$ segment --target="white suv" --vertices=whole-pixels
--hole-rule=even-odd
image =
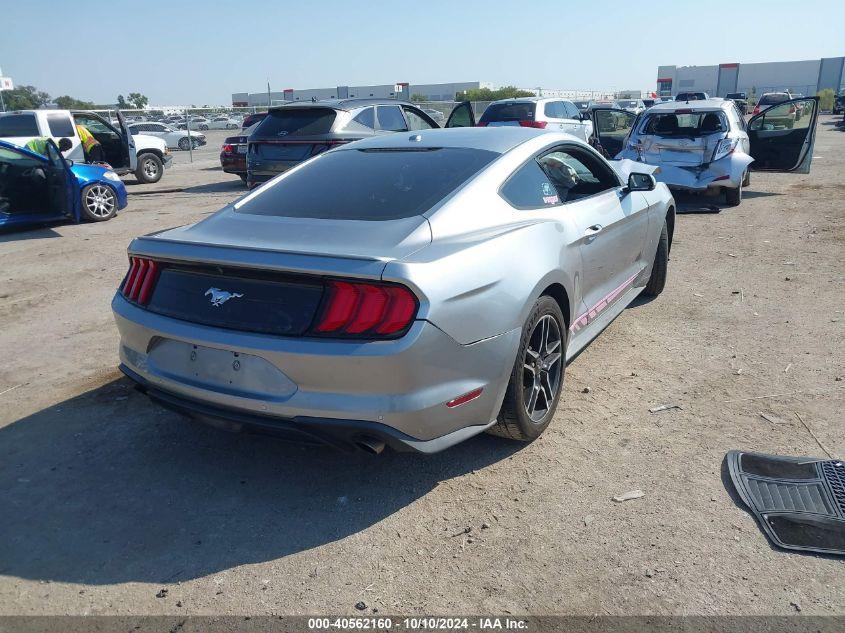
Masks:
[[[592,133],[593,125],[588,115],[582,115],[576,105],[568,99],[529,97],[507,99],[493,102],[486,108],[477,125],[483,127],[514,126],[531,127],[557,132],[567,132],[587,142]]]

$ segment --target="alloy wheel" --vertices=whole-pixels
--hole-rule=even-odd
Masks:
[[[144,161],[143,167],[143,171],[146,177],[150,179],[155,179],[158,174],[158,166],[155,160],[148,159]]]
[[[85,203],[86,207],[91,214],[100,218],[107,218],[114,212],[115,204],[115,195],[109,187],[102,185],[93,185],[87,192],[85,198]]]
[[[562,373],[562,338],[559,324],[553,316],[546,314],[538,320],[530,337],[523,361],[523,399],[526,413],[534,423],[541,422],[553,406],[560,385]]]

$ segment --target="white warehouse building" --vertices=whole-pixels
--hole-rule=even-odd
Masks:
[[[831,88],[837,93],[845,87],[845,56],[812,60],[754,63],[740,63],[732,62],[709,66],[659,66],[657,73],[657,93],[661,96],[673,96],[686,91],[705,92],[712,96],[723,97],[729,93],[740,92],[759,95],[768,92],[788,91],[805,95],[815,95],[820,89]]]
[[[341,86],[311,89],[295,89],[291,88],[278,92],[232,93],[232,103],[233,107],[248,106],[262,106],[275,105],[287,102],[309,101],[316,99],[376,98],[393,98],[410,100],[411,95],[420,94],[425,96],[427,101],[453,101],[457,92],[481,88],[493,88],[492,84],[477,81],[433,84],[411,84],[404,82],[393,84],[358,86]]]

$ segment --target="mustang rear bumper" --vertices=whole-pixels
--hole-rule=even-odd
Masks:
[[[494,421],[502,402],[519,343],[520,329],[464,346],[427,321],[416,321],[406,335],[398,340],[366,342],[270,336],[199,325],[159,315],[129,304],[119,293],[111,303],[121,338],[120,347],[121,370],[159,402],[202,419],[223,420],[247,427],[290,432],[337,445],[353,445],[358,437],[374,437],[397,449],[430,452],[441,450],[486,429]],[[457,407],[446,407],[448,401],[479,388],[484,389],[479,397]]]

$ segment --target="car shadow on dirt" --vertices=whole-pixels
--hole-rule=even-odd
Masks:
[[[234,175],[231,180],[227,180],[223,181],[204,184],[184,188],[184,193],[228,193],[233,192],[245,194],[248,193],[248,189],[242,180]]]
[[[244,564],[265,562],[330,543],[364,530],[424,496],[440,482],[506,458],[525,446],[483,435],[434,456],[385,452],[378,456],[290,444],[265,436],[230,433],[195,423],[153,404],[122,378],[0,428],[0,556],[0,574],[38,580],[99,584],[134,582],[166,583],[200,577]]]
[[[726,204],[725,200],[723,196],[710,195],[690,193],[675,191],[673,195],[676,201],[678,214],[710,214],[717,213],[734,208]],[[751,199],[765,197],[782,195],[783,194],[773,192],[755,191],[744,189],[742,195],[744,199]]]
[[[53,238],[63,237],[51,227],[72,223],[70,220],[63,221],[59,220],[39,225],[28,224],[18,226],[0,227],[0,244],[10,242],[25,240]]]

